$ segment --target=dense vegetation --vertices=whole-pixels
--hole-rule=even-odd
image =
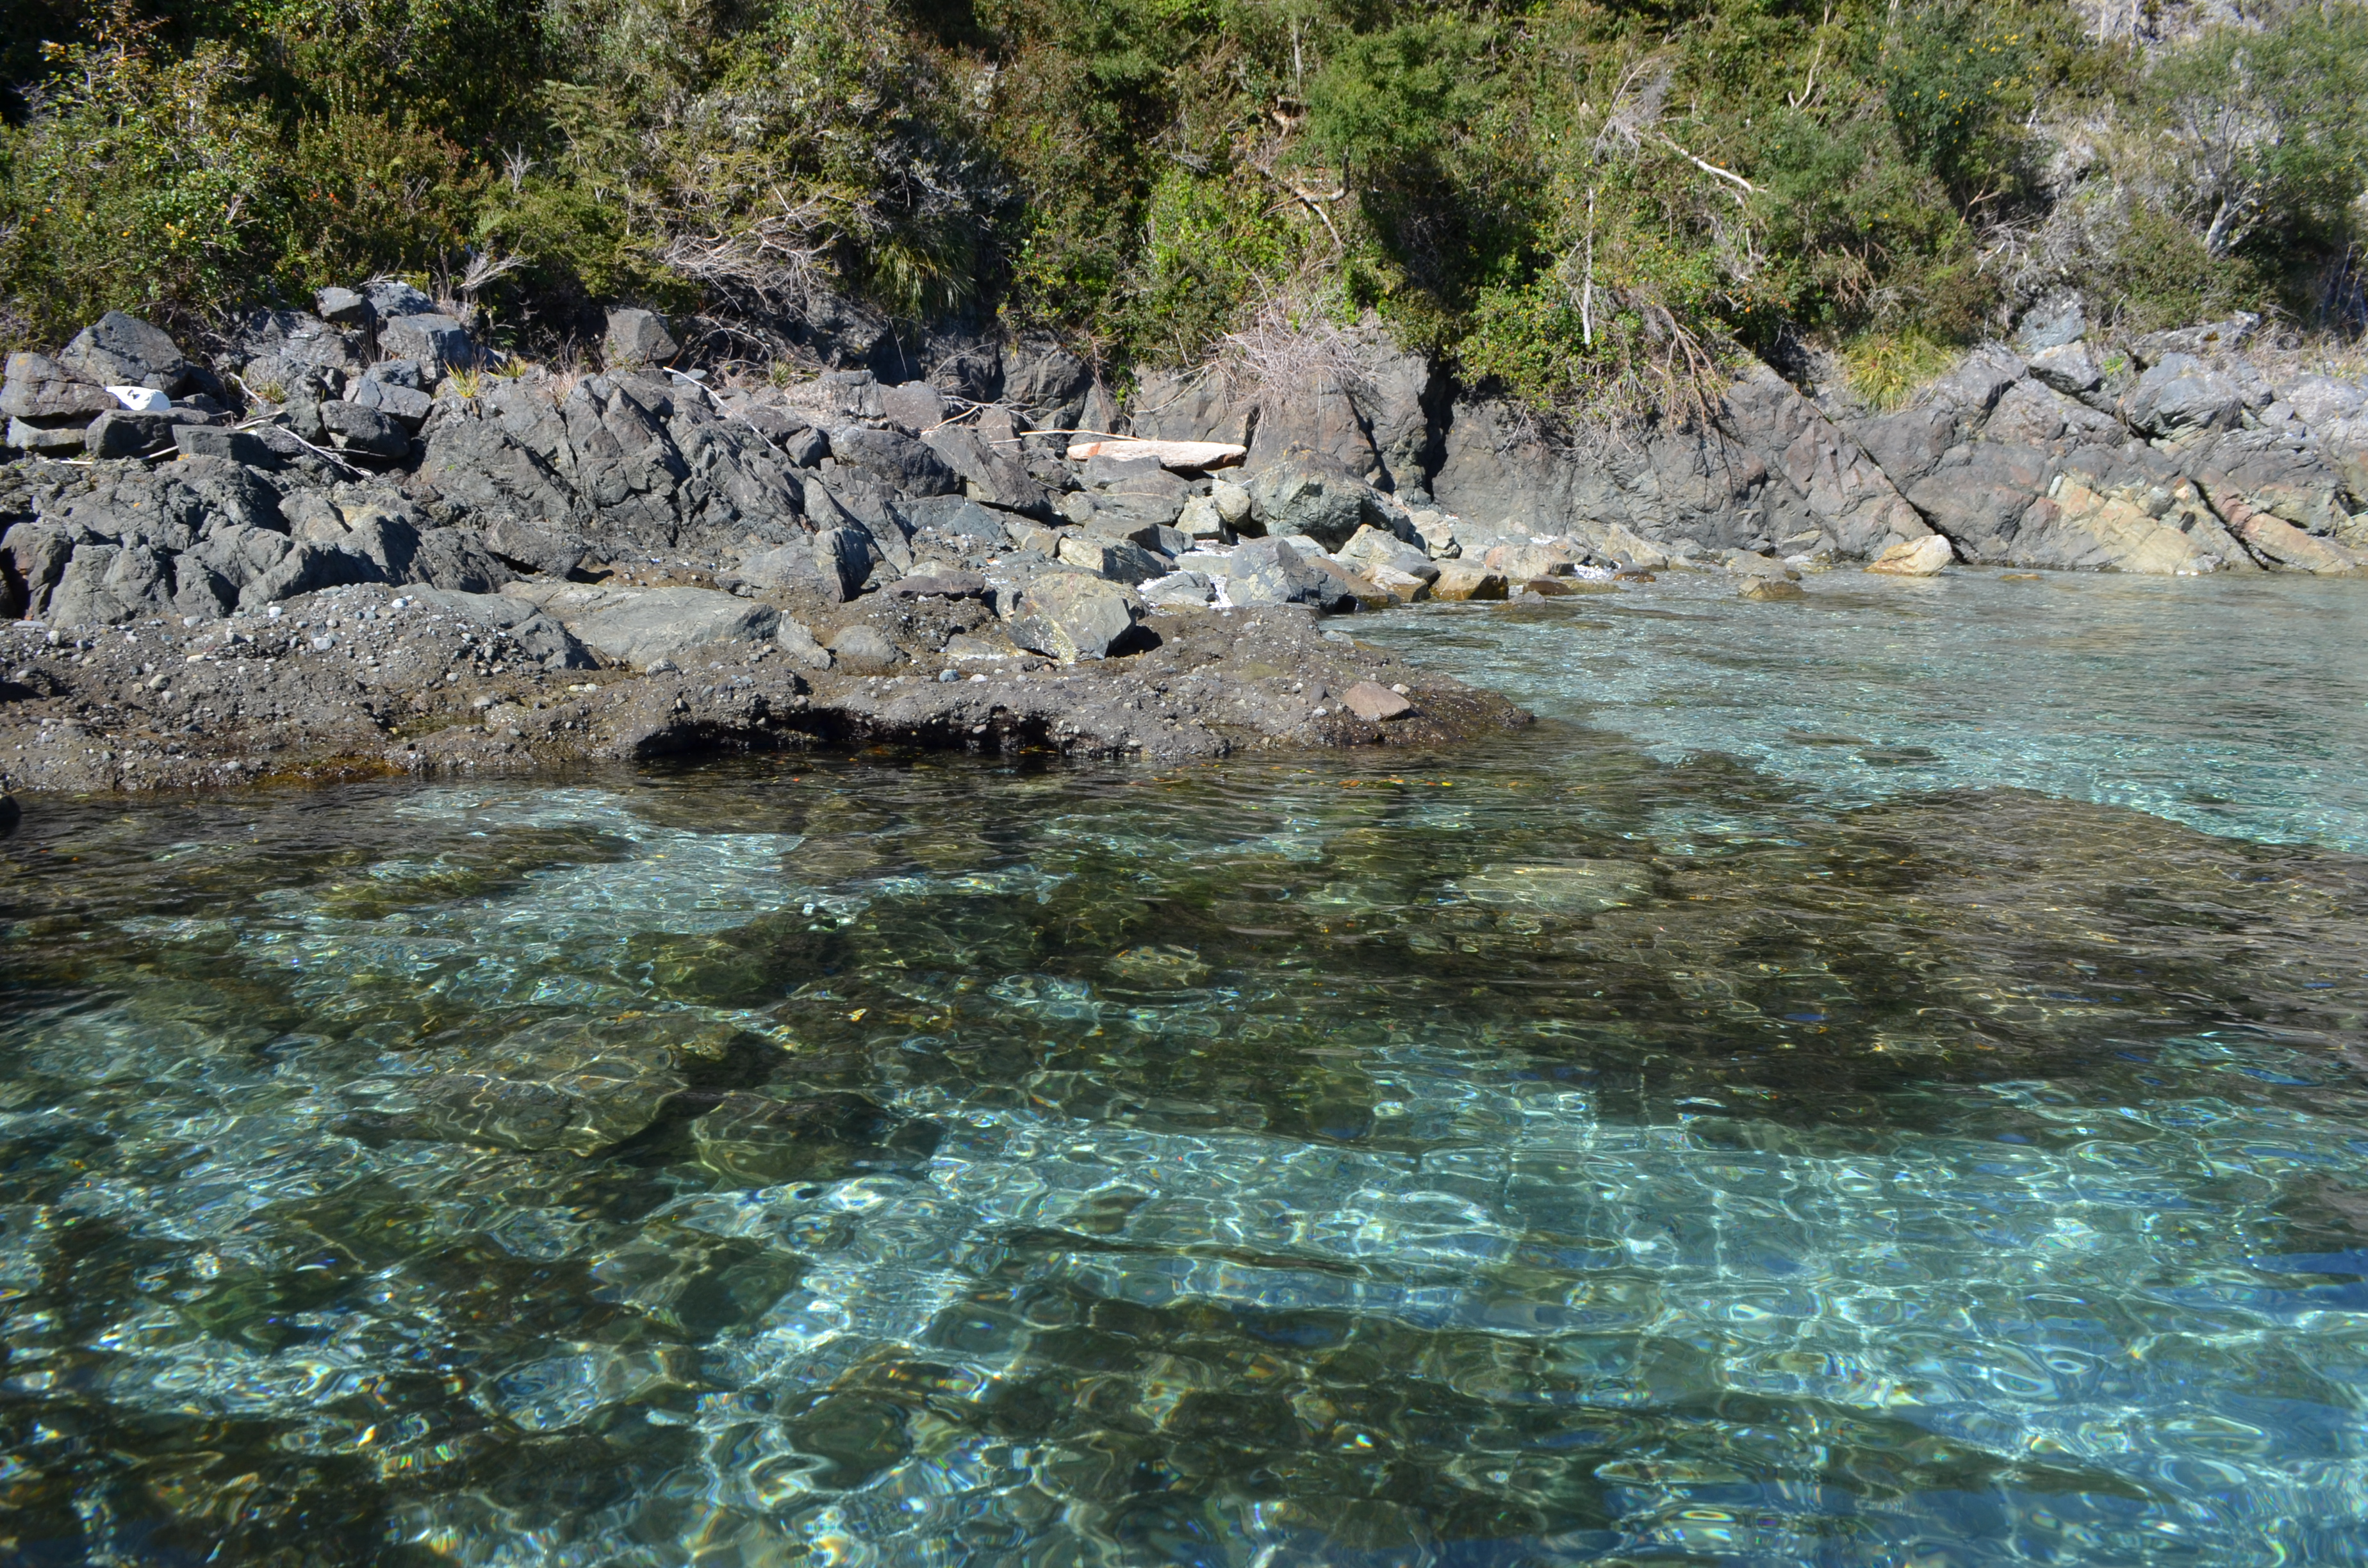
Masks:
[[[1624,401],[1672,386],[1730,347],[1838,346],[1876,382],[1996,327],[2013,306],[2065,281],[2140,326],[2248,304],[2316,326],[2357,329],[2368,148],[2368,11],[2343,0],[2183,30],[2157,6],[2112,6],[2100,19],[2055,0],[14,0],[0,44],[10,90],[0,170],[0,338],[51,342],[108,306],[193,324],[232,307],[397,271],[476,305],[497,334],[546,346],[583,331],[590,301],[632,298],[705,318],[712,349],[762,360],[814,299],[852,294],[903,320],[1050,326],[1116,366],[1181,360],[1377,314],[1396,332],[1540,402]]]

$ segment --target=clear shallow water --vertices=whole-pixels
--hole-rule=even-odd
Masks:
[[[2256,843],[2030,789],[1850,793],[1715,756],[1666,757],[1554,721],[1478,754],[1141,772],[1030,771],[918,758],[741,764],[548,786],[375,787],[200,801],[45,807],[6,843],[0,1061],[0,1533],[24,1562],[1300,1564],[2331,1562],[2368,1560],[2368,861],[2340,847]]]
[[[2356,583],[2289,578],[2157,578],[2118,574],[1953,573],[1930,580],[1894,580],[1845,571],[1808,578],[1805,601],[1742,602],[1725,574],[1670,574],[1648,588],[1595,595],[1511,613],[1443,605],[1359,627],[1359,633],[1465,673],[1536,708],[1607,727],[1667,759],[1702,750],[1736,756],[1844,803],[1933,789],[2008,785],[2146,811],[2217,835],[2368,848],[2368,593]]]

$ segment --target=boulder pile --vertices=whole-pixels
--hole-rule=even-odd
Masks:
[[[1589,437],[1548,432],[1520,409],[1453,381],[1433,363],[1376,340],[1365,374],[1344,386],[1235,390],[1213,371],[1146,377],[1133,405],[1132,434],[1163,439],[1242,441],[1254,472],[1292,450],[1312,450],[1406,503],[1428,542],[1449,528],[1463,558],[1547,540],[1626,565],[1718,564],[1736,551],[1816,562],[1867,561],[1938,533],[1969,564],[2176,574],[2264,570],[2350,573],[2368,560],[2368,381],[2312,370],[2260,346],[2260,321],[2249,316],[2109,344],[2092,333],[2076,300],[2035,307],[2015,343],[1982,348],[1898,411],[1875,410],[1804,371],[1799,385],[1761,366],[1715,392],[1711,423],[1670,422]]]
[[[1428,563],[1406,507],[1314,457],[1265,474],[1259,494],[1191,463],[1239,455],[1195,449],[1068,458],[1065,434],[1096,392],[1081,366],[1049,345],[992,359],[993,388],[881,383],[866,371],[832,371],[798,385],[717,387],[681,369],[669,324],[644,311],[613,312],[604,371],[566,376],[481,348],[461,318],[398,284],[322,292],[315,312],[264,312],[202,367],[151,324],[110,315],[56,355],[13,357],[5,388],[20,459],[0,469],[0,609],[18,623],[0,659],[0,775],[53,788],[198,784],[358,770],[525,767],[701,747],[874,740],[1163,757],[1217,755],[1247,744],[1434,744],[1524,718],[1509,706],[1321,633],[1315,617],[1388,597],[1326,551],[1352,544],[1377,568]],[[1338,694],[1396,686],[1414,695],[1388,704]],[[1022,406],[971,394],[1015,387],[1042,401]]]
[[[1321,633],[1315,618],[1415,602],[1555,598],[1673,567],[1725,568],[1757,598],[1793,596],[1802,574],[1856,560],[1887,574],[1928,576],[1964,562],[2172,573],[2358,570],[2368,557],[2368,388],[2330,376],[2271,374],[2247,357],[2250,318],[2104,347],[2055,310],[2042,334],[1973,355],[1906,409],[1882,414],[1762,370],[1726,387],[1708,426],[1654,427],[1593,449],[1556,440],[1377,339],[1368,370],[1339,386],[1236,391],[1219,375],[1148,376],[1122,405],[1079,358],[1042,337],[964,347],[928,379],[884,381],[860,367],[751,384],[688,368],[673,324],[645,309],[611,312],[603,369],[577,374],[524,363],[479,344],[463,311],[382,279],[318,295],[313,312],[259,311],[202,363],[154,324],[109,313],[53,353],[11,355],[0,393],[11,460],[0,464],[0,613],[20,623],[0,688],[0,771],[71,782],[203,780],[268,718],[284,767],[507,767],[709,744],[784,744],[862,737],[1159,756],[1212,755],[1248,742],[1438,741],[1512,721],[1518,711]],[[194,703],[165,659],[202,645],[208,670],[232,653],[249,699]],[[552,712],[587,670],[603,694],[565,727],[477,722],[479,697],[504,712]],[[371,642],[427,616],[441,631],[403,654]],[[319,607],[369,602],[362,640]],[[1199,624],[1259,627],[1194,642]],[[95,721],[91,744],[54,744]],[[1175,648],[1216,650],[1188,668]]]

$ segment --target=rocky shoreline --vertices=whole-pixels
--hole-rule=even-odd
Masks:
[[[856,366],[791,381],[710,386],[648,312],[612,312],[605,371],[570,376],[502,358],[416,290],[324,290],[316,313],[261,312],[207,365],[149,324],[110,314],[53,356],[12,355],[0,399],[16,460],[1,469],[0,785],[41,791],[212,788],[267,779],[546,769],[700,751],[888,744],[1173,761],[1274,745],[1439,745],[1528,721],[1513,705],[1353,642],[1329,618],[1420,600],[1544,597],[1672,567],[1731,571],[1748,597],[1787,597],[1803,572],[1850,562],[1920,575],[1959,562],[2178,573],[2280,570],[2352,574],[2368,561],[2368,393],[2324,375],[2275,381],[2243,359],[2244,321],[2102,354],[2064,312],[2026,325],[2022,347],[1976,353],[1905,412],[1873,415],[1765,373],[1730,387],[1717,422],[1589,454],[1547,444],[1384,344],[1341,386],[1235,394],[1218,374],[1149,379],[1121,408],[1083,362],[1044,340],[949,352],[932,381],[889,385]]]
[[[798,636],[689,645],[642,670],[601,665],[547,615],[515,598],[523,615],[500,628],[464,595],[362,585],[306,595],[276,616],[235,617],[195,630],[142,625],[76,637],[28,623],[0,631],[8,668],[0,721],[0,767],[18,790],[81,791],[209,789],[272,781],[526,773],[688,754],[894,744],[1003,756],[1028,751],[1172,763],[1276,745],[1439,745],[1529,722],[1512,704],[1328,633],[1302,608],[1163,612],[1148,620],[1141,650],[1095,665],[1061,665],[996,638],[991,614],[978,600],[862,601],[815,619],[821,635],[867,654],[815,668],[817,645]]]

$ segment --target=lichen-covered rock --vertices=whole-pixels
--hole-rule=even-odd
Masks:
[[[1082,572],[1052,570],[1037,572],[1024,583],[1005,631],[1017,645],[1067,662],[1105,659],[1143,618],[1146,608],[1138,596],[1117,585]]]
[[[1247,487],[1255,517],[1270,536],[1306,535],[1331,550],[1344,545],[1364,526],[1376,526],[1389,532],[1389,519],[1368,485],[1335,466],[1306,456],[1281,460],[1255,475]]]
[[[904,662],[904,653],[877,628],[866,623],[840,629],[828,643],[834,665],[860,675],[883,673]]]

